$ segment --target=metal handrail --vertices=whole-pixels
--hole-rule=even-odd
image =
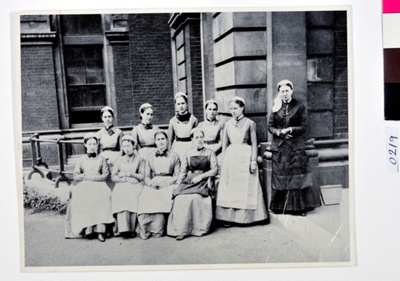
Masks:
[[[43,178],[45,178],[45,172],[57,173],[58,175],[55,181],[55,187],[58,188],[60,182],[63,181],[70,183],[72,180],[65,175],[74,173],[70,171],[65,171],[64,152],[63,144],[81,144],[83,137],[82,133],[87,134],[85,133],[98,131],[99,128],[82,129],[78,129],[55,130],[51,131],[29,132],[24,132],[24,134],[31,134],[28,140],[31,146],[32,166],[32,171],[29,172],[27,179],[31,179],[33,174],[38,173]],[[58,157],[58,163],[59,169],[50,169],[48,165],[42,160],[41,151],[40,143],[48,143],[57,145]],[[119,128],[124,131],[132,130],[133,126],[124,126]],[[52,135],[57,135],[57,138],[40,138],[40,136],[50,136]],[[165,130],[169,125],[158,125],[159,129]],[[27,140],[22,142],[27,142]]]
[[[63,181],[70,183],[72,181],[65,175],[73,173],[65,170],[64,161],[64,156],[63,143],[81,143],[81,141],[64,140],[60,138],[55,140],[53,139],[41,139],[39,134],[35,133],[30,139],[31,146],[32,160],[32,171],[28,174],[27,178],[31,180],[33,173],[38,173],[43,179],[45,176],[45,172],[59,173],[55,181],[55,187],[58,188],[60,182]],[[40,143],[49,143],[56,144],[58,149],[58,163],[59,169],[51,169],[42,159],[40,151]]]
[[[58,173],[58,176],[55,181],[55,187],[58,188],[60,182],[63,181],[70,183],[71,179],[67,175],[74,173],[70,171],[65,171],[64,154],[64,149],[63,144],[81,144],[83,137],[81,133],[85,133],[98,130],[98,128],[91,129],[78,129],[58,130],[42,132],[34,132],[29,138],[29,142],[31,147],[32,163],[32,171],[29,173],[27,178],[31,180],[33,173],[38,173],[42,178],[46,178],[44,172]],[[59,169],[50,169],[48,165],[42,160],[40,143],[48,143],[57,145],[58,157],[58,163]],[[336,140],[320,140],[322,141],[315,140],[311,143],[313,148],[317,147],[322,148],[328,145],[334,145],[339,146],[348,144],[348,139],[338,139]],[[259,147],[261,151],[260,155],[266,156],[265,151],[269,152],[269,143],[260,143]],[[54,139],[48,138],[40,138],[40,136],[44,136],[55,135],[58,137]],[[258,164],[262,166],[262,156],[259,156],[257,160]],[[165,130],[169,125],[159,125],[160,129]],[[122,127],[124,131],[131,130],[132,127]]]

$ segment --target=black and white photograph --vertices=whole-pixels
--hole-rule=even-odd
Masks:
[[[19,58],[21,150],[16,159],[21,168],[18,189],[20,224],[21,270],[25,272],[202,269],[354,266],[356,261],[352,151],[352,53],[351,10],[349,6],[290,7],[271,9],[197,9],[153,11],[103,10],[36,12],[20,12],[17,21]]]

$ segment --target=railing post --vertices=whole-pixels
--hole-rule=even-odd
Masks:
[[[36,145],[35,140],[32,140],[37,137],[37,133],[36,133],[34,134],[30,137],[31,152],[32,158],[32,168],[34,168],[37,164],[36,149]]]
[[[58,159],[60,170],[60,176],[63,175],[64,169],[64,159],[63,155],[62,142],[61,143],[59,138],[57,141],[58,151]]]
[[[59,182],[62,181],[66,181],[69,183],[70,183],[69,179],[65,176],[64,159],[63,148],[63,144],[61,141],[61,139],[58,139],[57,142],[58,151],[58,155],[59,171],[59,175],[55,182],[55,187],[58,188],[59,186]]]
[[[37,142],[36,140],[36,144],[37,160],[38,164],[42,164],[42,159],[41,155],[40,142],[39,140],[40,136],[38,133],[36,136],[38,140]]]
[[[38,141],[35,139],[38,137],[38,133],[34,133],[30,138],[31,151],[32,159],[32,171],[28,174],[27,179],[29,180],[31,179],[33,174],[38,172],[43,179],[45,177],[44,173],[37,168],[37,167],[40,163],[37,156],[37,149],[36,151]]]

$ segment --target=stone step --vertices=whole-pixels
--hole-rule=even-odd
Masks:
[[[317,208],[313,211],[307,213],[306,217],[287,215],[279,215],[271,213],[270,217],[271,223],[286,230],[306,248],[319,252],[319,262],[342,262],[350,260],[350,255],[349,208],[349,189],[342,189],[342,194],[340,204],[335,205],[323,206]]]

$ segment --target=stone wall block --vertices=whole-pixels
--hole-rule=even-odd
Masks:
[[[319,183],[318,181],[319,186],[328,185],[334,185],[339,184],[343,186],[343,188],[349,188],[349,172],[348,161],[337,161],[331,162],[320,163],[318,170],[318,177]]]
[[[178,66],[178,79],[185,78],[186,76],[186,65],[187,64],[183,63],[179,65]]]
[[[236,27],[252,27],[257,28],[266,26],[266,13],[264,12],[234,12],[233,22],[233,26]]]
[[[307,136],[310,138],[328,137],[332,137],[333,135],[333,116],[332,112],[310,112],[308,113],[307,132]]]
[[[223,12],[225,13],[220,13],[213,21],[213,39],[216,40],[227,32],[233,28],[233,13],[231,12]]]
[[[314,12],[308,12],[307,15],[307,26],[319,26],[317,27],[326,26],[330,26],[334,24],[334,13],[331,11],[316,11]]]
[[[213,39],[218,40],[222,36],[229,32],[234,28],[252,28],[250,27],[257,28],[264,28],[266,25],[266,12],[234,12],[236,13],[228,12],[225,13],[221,13],[214,19],[213,24]]]
[[[250,32],[234,32],[223,38],[219,41],[215,43],[214,48],[214,63],[217,64],[224,61],[238,56],[242,57],[251,56],[266,56],[266,31],[252,31]]]
[[[177,63],[180,64],[185,61],[185,48],[184,46],[178,50],[177,51]]]
[[[305,12],[283,12],[281,13],[276,13],[272,18],[273,35],[273,39],[272,43],[273,51],[275,55],[284,54],[290,55],[297,54],[304,54],[306,47],[306,40],[305,17]]]
[[[230,113],[229,106],[229,101],[235,96],[239,96],[245,99],[246,103],[245,112],[253,114],[254,113],[262,113],[267,112],[266,103],[266,88],[251,88],[247,89],[236,89],[220,91],[216,93],[215,98],[219,106],[219,112],[228,114]]]
[[[333,108],[333,85],[331,84],[312,84],[310,83],[307,88],[308,90],[308,106],[310,110],[332,110]]]
[[[176,47],[177,49],[181,48],[184,44],[184,33],[182,29],[176,36]]]
[[[235,50],[234,41],[234,33],[232,33],[227,36],[223,38],[219,41],[214,44],[214,64],[217,64],[228,59],[233,58],[235,53],[234,48]]]
[[[293,97],[304,103],[306,106],[307,102],[307,84],[303,78],[305,73],[307,69],[306,62],[306,57],[305,53],[303,54],[274,55],[273,66],[273,83],[272,87],[273,93],[273,97],[275,98],[277,94],[277,90],[276,86],[278,82],[284,79],[287,79],[293,82],[294,90]],[[298,75],[301,73],[303,75]]]
[[[256,123],[257,129],[257,137],[258,143],[260,142],[267,141],[268,137],[268,129],[267,122],[268,124],[268,119],[266,115],[261,115],[263,116],[254,116],[248,117]]]
[[[187,93],[186,80],[187,79],[182,79],[184,80],[179,80],[178,85],[178,89],[179,87],[178,91],[181,92]]]
[[[266,84],[266,73],[267,71],[266,60],[255,60],[251,61],[234,61],[220,66],[215,69],[215,82],[216,88],[241,85],[248,85],[250,86],[256,84]]]
[[[334,50],[334,33],[332,29],[318,29],[316,30],[309,30],[307,33],[307,53],[310,54],[333,54]]]

